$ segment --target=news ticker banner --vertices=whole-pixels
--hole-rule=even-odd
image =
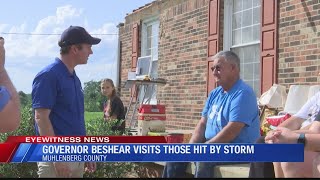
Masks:
[[[28,136],[10,136],[5,143],[0,144],[1,153],[0,156],[0,162],[86,162],[90,161],[99,162],[192,162],[196,161],[201,162],[304,162],[304,148],[303,144],[208,144],[167,144],[164,136],[80,136],[68,137],[64,136],[60,137]]]

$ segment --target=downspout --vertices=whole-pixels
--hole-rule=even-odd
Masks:
[[[116,26],[118,29],[118,40],[117,53],[116,70],[116,78],[115,85],[118,89],[118,93],[119,92],[121,88],[120,88],[121,70],[121,47],[120,32],[120,28],[124,26],[124,23],[120,23]]]

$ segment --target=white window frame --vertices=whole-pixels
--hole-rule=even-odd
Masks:
[[[249,43],[244,43],[236,45],[232,45],[233,35],[232,31],[233,13],[233,4],[234,0],[224,0],[224,26],[223,49],[225,50],[229,50],[229,52],[232,48],[243,47],[253,45],[258,45],[262,42],[260,40],[256,41],[253,41]],[[242,69],[241,71],[243,71]],[[261,82],[260,83],[261,85]]]
[[[153,62],[156,61],[158,62],[159,46],[159,32],[157,35],[157,49],[158,53],[156,53],[156,56],[152,51],[153,47],[151,43],[151,54],[149,55],[147,55],[147,27],[151,25],[151,26],[156,25],[154,26],[158,26],[158,33],[159,31],[160,25],[159,16],[154,16],[152,17],[151,17],[142,21],[141,34],[141,56],[151,56],[151,60],[149,68],[149,72],[148,74],[150,78],[154,78],[155,77],[151,77],[152,71],[151,73],[153,66]],[[147,100],[148,103],[153,104],[157,104],[157,86],[155,85],[148,85],[148,92],[146,92]],[[144,92],[146,90],[141,90],[139,95],[139,99],[141,100]],[[143,102],[141,103],[145,103],[147,102]],[[158,72],[155,73],[158,74]]]

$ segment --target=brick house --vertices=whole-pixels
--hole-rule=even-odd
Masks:
[[[153,97],[153,101],[166,105],[167,121],[165,126],[169,129],[193,129],[200,118],[202,109],[208,93],[216,86],[210,71],[211,62],[208,61],[208,57],[221,50],[231,50],[236,52],[241,60],[241,78],[253,87],[258,97],[275,83],[284,85],[288,88],[292,84],[317,84],[319,79],[317,75],[320,67],[320,41],[320,0],[156,0],[135,10],[124,18],[126,22],[118,24],[120,48],[119,53],[120,65],[119,80],[122,87],[128,77],[128,73],[136,70],[138,57],[150,56],[151,60],[150,76],[164,78],[169,82],[163,87],[157,87]],[[132,90],[121,88],[121,97],[125,105],[128,105]]]

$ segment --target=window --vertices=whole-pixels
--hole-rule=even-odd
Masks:
[[[237,53],[240,59],[240,75],[243,80],[253,88],[257,96],[260,96],[260,22],[261,0],[225,0],[225,8],[224,12],[225,16],[224,23],[224,49],[233,51],[233,52]]]
[[[148,74],[150,78],[158,78],[158,51],[159,31],[159,22],[158,18],[154,17],[146,20],[142,22],[142,31],[141,36],[142,40],[141,43],[141,56],[150,56],[151,58],[151,65]],[[152,85],[145,94],[147,100],[149,97],[150,103],[151,104],[156,104],[157,102],[156,96],[157,92],[156,93],[157,89],[156,85]],[[141,101],[143,97],[142,97],[145,90],[141,90],[140,93],[139,98]]]

